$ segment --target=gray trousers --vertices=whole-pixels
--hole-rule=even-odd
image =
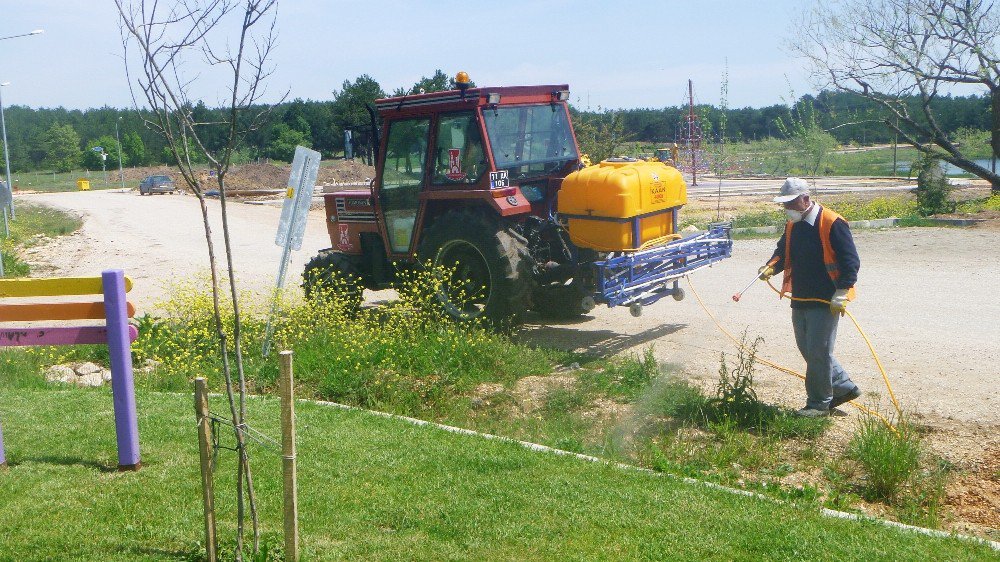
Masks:
[[[852,391],[856,386],[842,366],[833,356],[840,314],[834,314],[826,307],[818,308],[792,308],[792,322],[797,346],[807,365],[806,376],[807,408],[823,410],[828,410],[833,396],[840,397]]]

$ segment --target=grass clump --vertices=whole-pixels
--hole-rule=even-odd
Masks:
[[[653,379],[660,371],[659,365],[655,358],[653,347],[647,347],[641,355],[631,354],[617,359],[604,362],[603,368],[587,370],[580,375],[580,384],[583,389],[591,394],[600,394],[613,399],[620,399],[628,401],[633,401],[643,393]]]
[[[859,494],[866,499],[886,503],[894,509],[899,520],[906,523],[928,527],[939,527],[942,514],[942,507],[945,497],[945,489],[953,467],[949,462],[934,456],[925,451],[917,427],[904,416],[892,429],[876,416],[866,415],[859,418],[857,431],[849,443],[846,455],[847,459],[856,463],[860,475],[851,474],[851,469],[840,468],[859,482],[857,489]]]
[[[865,481],[862,488],[864,496],[868,499],[894,501],[918,468],[921,452],[920,440],[912,425],[904,420],[897,424],[894,430],[876,416],[866,415],[859,418],[858,429],[848,446],[848,456],[860,464],[865,474]]]

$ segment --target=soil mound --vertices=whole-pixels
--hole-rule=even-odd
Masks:
[[[227,191],[283,190],[287,184],[291,168],[291,164],[283,163],[260,162],[232,166],[226,177]],[[322,161],[316,185],[367,184],[375,175],[374,168],[365,164],[360,160],[331,159]],[[174,179],[182,190],[187,188],[176,167],[160,166],[128,168],[123,171],[126,184],[135,188],[144,177],[151,175],[166,175]],[[216,188],[214,179],[210,177],[208,167],[197,170],[206,190]]]

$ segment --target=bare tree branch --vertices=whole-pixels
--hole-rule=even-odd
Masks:
[[[959,88],[981,87],[992,100],[991,144],[994,158],[1000,158],[1000,16],[990,0],[845,0],[836,3],[820,3],[804,17],[798,39],[790,48],[809,62],[816,85],[853,93],[871,100],[886,110],[891,117],[885,122],[909,143],[924,153],[933,154],[990,182],[995,191],[1000,191],[1000,175],[966,158],[945,133],[934,110],[934,100]],[[918,109],[913,114],[908,104],[916,97]]]
[[[237,516],[236,559],[242,561],[244,554],[245,515],[248,508],[252,527],[253,554],[258,552],[260,535],[255,493],[244,433],[246,426],[246,384],[242,352],[242,328],[227,211],[226,177],[234,154],[247,132],[262,123],[271,107],[260,107],[264,81],[271,73],[268,60],[276,43],[276,0],[175,0],[167,3],[156,0],[114,0],[119,13],[122,43],[133,103],[139,108],[140,93],[151,117],[145,123],[163,136],[183,178],[198,199],[204,227],[212,281],[213,307],[222,368],[239,457],[237,472]],[[228,296],[232,303],[235,327],[230,352],[230,342],[223,328],[221,298],[222,287],[202,180],[196,164],[202,157],[214,172],[219,191],[226,268]],[[224,118],[207,120],[195,118],[196,87],[202,83],[203,73],[216,74],[220,68],[229,74],[228,102]],[[219,146],[208,146],[203,133],[212,130],[225,131],[225,141]],[[236,46],[231,49],[229,31],[238,29]],[[249,128],[239,126],[241,121],[249,123]]]

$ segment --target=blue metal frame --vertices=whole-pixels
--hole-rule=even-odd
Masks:
[[[680,294],[678,280],[685,275],[731,256],[732,250],[731,223],[712,223],[707,232],[700,233],[671,242],[663,246],[632,252],[618,252],[610,254],[606,260],[595,262],[598,292],[594,297],[596,301],[605,303],[610,307],[638,303],[642,305],[651,304],[664,297]],[[674,225],[677,224],[677,213],[674,209]]]

